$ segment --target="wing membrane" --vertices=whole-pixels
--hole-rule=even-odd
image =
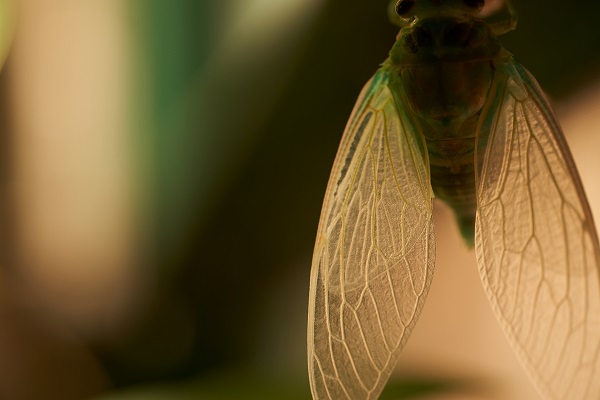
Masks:
[[[366,85],[358,100],[341,142],[330,178],[323,206],[312,265],[308,329],[308,350],[310,382],[314,399],[376,399],[396,364],[399,353],[409,334],[421,309],[431,281],[435,254],[432,218],[432,198],[426,157],[421,153],[413,122],[396,104],[388,84],[388,73],[382,68]]]
[[[476,226],[476,252],[483,283],[495,313],[521,360],[540,390],[548,399],[600,399],[600,295],[598,271],[599,254],[597,238],[590,210],[571,156],[561,131],[541,90],[531,75],[518,64],[510,63],[499,71],[496,89],[483,124],[482,132],[489,128],[488,143],[478,180],[478,208]]]

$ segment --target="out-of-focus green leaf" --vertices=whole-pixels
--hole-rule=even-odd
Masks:
[[[311,398],[308,382],[295,381],[284,379],[275,379],[249,372],[235,372],[229,373],[208,375],[198,379],[177,383],[154,384],[112,393],[93,400],[283,400],[306,400]],[[390,382],[381,396],[381,400],[406,400],[413,399],[419,396],[451,392],[458,393],[475,393],[474,385],[454,381],[424,380],[394,380]]]
[[[291,381],[275,381],[250,373],[236,373],[216,374],[208,375],[201,378],[180,383],[154,384],[117,392],[100,397],[94,400],[233,400],[279,400],[283,399],[290,400],[305,400],[310,398],[310,392],[307,383]]]
[[[16,16],[15,11],[16,6],[14,0],[0,0],[0,68],[4,64],[14,33]]]
[[[309,1],[290,0],[273,2],[268,0],[205,2],[178,0],[166,3],[153,0],[149,2],[138,2],[136,7],[145,22],[141,26],[145,60],[141,60],[149,71],[149,92],[145,125],[149,129],[151,160],[150,174],[153,180],[152,217],[155,221],[156,247],[159,259],[181,246],[194,223],[210,212],[231,179],[247,158],[294,70],[313,22],[319,0]],[[215,27],[214,20],[221,20],[223,26]]]

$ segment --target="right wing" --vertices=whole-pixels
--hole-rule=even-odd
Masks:
[[[596,400],[600,398],[600,301],[599,268],[600,254],[593,220],[573,161],[559,126],[544,95],[532,76],[520,64],[509,62],[497,69],[497,89],[489,111],[484,113],[490,132],[480,175],[478,191],[478,205],[475,240],[478,262],[485,290],[496,316],[521,360],[545,398],[567,400]]]
[[[308,327],[308,355],[311,390],[314,399],[353,400],[377,398],[388,379],[422,308],[432,278],[435,250],[432,216],[432,195],[427,160],[417,127],[404,108],[398,106],[388,84],[388,72],[382,67],[366,85],[359,98],[345,130],[331,174],[324,201],[312,263]]]

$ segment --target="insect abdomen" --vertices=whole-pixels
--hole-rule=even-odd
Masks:
[[[433,190],[437,198],[442,200],[454,210],[461,233],[463,237],[469,245],[473,245],[476,208],[476,200],[474,158],[475,138],[460,138],[458,139],[434,140],[427,140],[430,165],[431,182]]]

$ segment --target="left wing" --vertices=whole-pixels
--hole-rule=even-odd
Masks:
[[[593,219],[575,165],[559,126],[541,90],[532,76],[520,64],[509,62],[499,66],[491,97],[483,113],[483,126],[478,133],[479,141],[488,141],[485,153],[480,160],[477,191],[478,203],[475,240],[478,263],[485,290],[496,316],[525,367],[540,390],[549,399],[574,400],[600,399],[600,305],[599,268],[600,254]]]
[[[426,156],[421,152],[418,141],[421,136],[412,121],[397,104],[388,84],[388,73],[384,67],[367,83],[360,96],[344,133],[331,174],[322,210],[312,264],[308,328],[308,357],[311,388],[314,399],[349,400],[376,399],[389,377],[420,312],[431,282],[435,252],[432,216],[432,197]]]

